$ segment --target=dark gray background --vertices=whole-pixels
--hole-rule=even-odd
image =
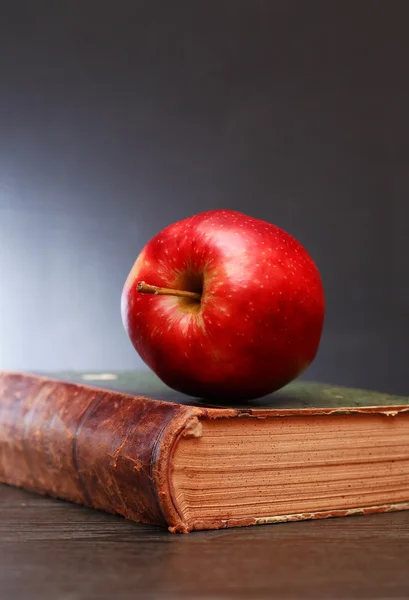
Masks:
[[[15,2],[0,12],[0,368],[109,370],[138,368],[142,365],[122,329],[119,308],[120,291],[131,266],[144,244],[164,225],[205,209],[228,207],[274,222],[296,236],[312,254],[323,275],[328,307],[325,331],[319,353],[305,377],[408,394],[409,390],[409,252],[408,248],[409,190],[409,4],[405,1],[260,1],[252,0],[73,2]]]

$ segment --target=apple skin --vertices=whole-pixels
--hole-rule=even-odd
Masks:
[[[124,326],[134,347],[146,364],[170,387],[189,396],[215,400],[220,403],[247,401],[273,392],[297,377],[310,365],[317,353],[323,328],[325,312],[324,290],[318,269],[309,254],[297,240],[277,226],[232,210],[214,210],[195,215],[166,227],[144,247],[127,278],[121,295],[121,313]],[[137,284],[140,280],[155,286],[202,293],[200,302],[175,296],[145,294],[137,291]]]

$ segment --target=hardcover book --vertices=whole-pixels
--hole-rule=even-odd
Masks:
[[[168,388],[152,373],[143,371],[132,373],[70,373],[48,374],[0,373],[0,482],[121,515],[134,521],[167,527],[172,532],[180,532],[401,510],[409,509],[409,398],[297,380],[275,393],[251,403],[220,407],[181,395]]]

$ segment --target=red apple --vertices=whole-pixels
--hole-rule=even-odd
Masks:
[[[231,401],[253,399],[275,391],[301,374],[312,362],[317,352],[323,328],[325,305],[323,288],[319,272],[311,257],[299,242],[277,226],[232,210],[214,210],[195,215],[166,227],[147,244],[138,257],[126,281],[121,297],[121,310],[124,326],[135,348],[143,360],[169,387],[194,397]]]

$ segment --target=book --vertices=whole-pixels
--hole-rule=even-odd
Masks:
[[[0,372],[0,482],[121,515],[134,521],[167,527],[170,532],[180,532],[402,510],[409,509],[409,398],[297,380],[271,395],[250,403],[220,407],[179,394],[168,388],[151,372],[131,373],[82,373],[37,374]]]

